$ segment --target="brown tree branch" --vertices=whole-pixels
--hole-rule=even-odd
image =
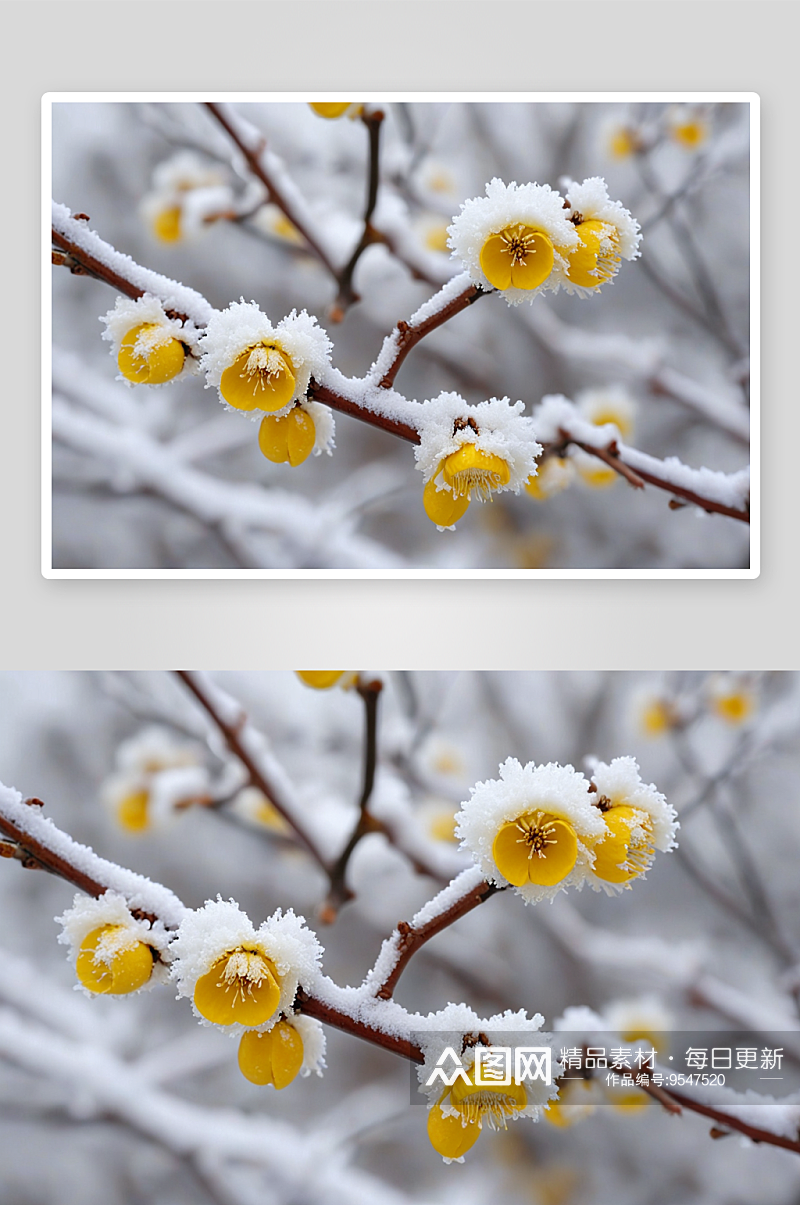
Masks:
[[[309,386],[308,397],[329,406],[334,409],[414,444],[420,444],[420,434],[416,428],[399,420],[389,418],[364,406],[358,399],[350,398],[326,385],[312,379]]]
[[[764,1129],[750,1125],[727,1113],[701,1103],[678,1091],[651,1086],[639,1085],[643,1091],[657,1100],[671,1113],[679,1113],[684,1108],[714,1120],[722,1128],[727,1131],[734,1130],[750,1138],[753,1142],[772,1145],[800,1153],[800,1139],[794,1140]]]
[[[377,764],[377,728],[378,704],[383,687],[379,679],[363,682],[359,679],[355,688],[364,703],[365,712],[364,760],[362,791],[359,802],[359,815],[351,834],[341,853],[329,871],[329,892],[318,916],[325,923],[332,923],[336,918],[342,904],[353,898],[354,893],[346,886],[346,874],[351,855],[365,835],[375,832],[385,832],[384,825],[370,814],[368,809],[373,789]]]
[[[381,388],[391,388],[400,367],[411,350],[422,338],[457,314],[466,309],[481,297],[487,295],[491,290],[484,291],[478,285],[470,285],[457,296],[423,322],[413,325],[404,321],[399,322],[389,339],[394,341],[396,347],[394,358],[379,382]]]
[[[236,724],[230,722],[221,714],[213,701],[191,672],[177,670],[176,674],[201,705],[224,739],[229,749],[245,768],[249,776],[249,784],[259,790],[271,803],[295,834],[302,845],[324,871],[328,874],[328,863],[315,842],[293,815],[273,783],[268,780],[263,770],[257,763],[241,739],[241,733],[246,723],[244,712]]]
[[[625,449],[620,450],[616,441],[612,440],[606,447],[597,447],[576,437],[565,428],[559,428],[560,442],[545,445],[542,459],[552,455],[563,455],[568,445],[572,444],[592,456],[598,458],[627,480],[634,488],[641,489],[645,483],[652,485],[709,513],[718,513],[750,524],[749,505],[742,509],[732,507],[672,482],[666,474],[662,476],[637,464],[635,468],[625,462]],[[648,457],[649,462],[661,463],[654,457]]]
[[[205,106],[218,122],[246,160],[249,170],[261,181],[267,192],[268,199],[277,206],[298,231],[307,244],[309,248],[333,278],[338,282],[338,271],[319,241],[304,221],[295,211],[278,184],[267,171],[262,159],[263,152],[266,146],[266,140],[262,137],[258,146],[254,149],[246,144],[226,116],[221,106],[214,102],[205,102]]]
[[[359,300],[359,296],[353,289],[352,281],[355,268],[361,256],[368,246],[383,240],[381,234],[372,226],[372,217],[376,206],[380,181],[380,136],[384,115],[380,109],[361,114],[360,119],[367,129],[369,142],[367,182],[367,191],[362,234],[349,259],[340,272],[338,278],[338,293],[330,314],[331,321],[338,323],[342,320],[348,307]]]
[[[376,997],[383,999],[391,999],[399,979],[412,957],[427,941],[498,892],[505,889],[483,880],[459,898],[447,909],[426,923],[415,928],[407,922],[400,922],[390,940],[394,940],[398,953],[398,957],[390,973],[376,991]]]

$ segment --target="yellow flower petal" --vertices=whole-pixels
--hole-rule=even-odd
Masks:
[[[464,1155],[476,1142],[480,1134],[480,1125],[477,1121],[467,1122],[459,1116],[444,1115],[438,1102],[429,1112],[427,1126],[428,1137],[434,1149],[444,1158],[457,1159]]]
[[[257,409],[273,412],[284,408],[293,398],[296,384],[292,360],[273,344],[259,344],[245,350],[221,375],[220,391],[225,401],[235,408],[246,411]]]
[[[131,794],[123,798],[117,806],[117,818],[121,826],[126,830],[132,832],[141,832],[149,828],[149,817],[148,812],[149,794],[145,789]]]
[[[442,527],[450,527],[463,517],[470,504],[469,494],[458,495],[445,490],[438,490],[433,478],[426,484],[423,494],[423,504],[425,512],[431,521]]]
[[[614,227],[595,219],[580,222],[576,227],[580,243],[579,247],[567,255],[568,261],[567,277],[572,283],[585,288],[597,288],[615,275],[620,263],[620,256],[618,251],[619,235]]]
[[[122,926],[106,925],[92,931],[82,942],[76,962],[76,973],[81,984],[91,991],[100,994],[125,994],[138,990],[151,978],[153,967],[153,957],[150,947],[141,941],[114,952],[115,941],[123,931]]]
[[[118,355],[118,366],[122,375],[133,383],[163,384],[177,376],[184,367],[185,352],[182,344],[156,323],[144,323],[132,328],[122,339]]]
[[[280,999],[280,987],[274,965],[258,951],[241,949],[228,952],[216,960],[210,970],[197,981],[194,994],[195,1007],[206,1019],[220,1025],[239,1024],[255,1027],[264,1023],[275,1013]]]
[[[501,874],[517,887],[529,881],[539,886],[550,886],[561,882],[572,870],[577,859],[577,838],[574,828],[568,822],[541,811],[527,813],[501,827],[493,843],[493,857]]]
[[[177,205],[158,212],[153,221],[153,232],[160,241],[171,243],[179,241],[181,237],[181,208]]]
[[[490,284],[502,290],[511,286],[529,291],[538,288],[552,272],[554,261],[554,251],[552,241],[543,231],[518,223],[489,236],[483,246],[480,256],[481,268]]]
[[[648,868],[653,851],[647,839],[650,828],[648,820],[641,825],[638,818],[640,814],[627,805],[616,805],[604,814],[604,819],[609,832],[594,848],[595,859],[593,872],[600,878],[611,883],[626,883]],[[635,838],[633,830],[640,827],[639,839]]]
[[[484,244],[480,256],[480,266],[485,276],[494,287],[501,290],[507,289],[511,284],[511,257],[508,253],[507,245],[500,234],[494,234],[489,237]]]
[[[282,1019],[268,1033],[260,1033],[254,1030],[247,1031],[241,1038],[238,1054],[238,1063],[243,1075],[252,1083],[260,1085],[270,1084],[280,1091],[296,1078],[302,1066],[304,1054],[302,1038],[296,1028]]]
[[[508,464],[499,456],[482,451],[473,444],[464,444],[442,462],[441,472],[446,483],[451,486],[456,494],[471,497],[473,489],[484,499],[488,497],[492,491],[506,485],[511,477]]]

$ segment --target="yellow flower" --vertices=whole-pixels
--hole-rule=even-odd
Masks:
[[[296,407],[283,417],[266,416],[261,422],[258,439],[260,450],[267,459],[274,463],[288,463],[293,467],[300,465],[307,459],[314,447],[316,439],[316,431],[314,421],[310,414],[300,407]]]
[[[578,849],[576,831],[569,822],[537,809],[502,825],[493,842],[492,855],[499,871],[512,885],[520,887],[529,882],[543,886],[552,886],[562,881],[572,870],[576,863]]]
[[[474,490],[482,500],[488,500],[492,491],[507,484],[510,478],[509,465],[499,456],[485,452],[470,443],[465,443],[441,462],[440,471],[446,484],[450,486],[455,497],[470,499]]]
[[[179,242],[182,236],[181,221],[181,206],[175,205],[156,211],[152,221],[153,234],[161,241],[168,243]]]
[[[654,852],[652,841],[652,824],[646,814],[625,804],[609,806],[604,812],[604,819],[609,832],[594,846],[595,860],[593,869],[596,876],[605,881],[615,883],[625,883],[645,872],[650,866]]]
[[[549,456],[539,464],[537,473],[525,482],[525,490],[531,497],[544,502],[569,487],[574,475],[574,467],[570,460],[556,456]]]
[[[347,101],[345,102],[309,102],[309,107],[318,115],[327,119],[335,119],[340,117],[345,114],[353,102]]]
[[[424,243],[427,249],[437,252],[448,253],[448,227],[446,222],[442,221],[432,222],[427,228],[424,234]]]
[[[737,726],[745,722],[751,715],[755,707],[755,698],[752,692],[745,688],[730,689],[712,694],[711,705],[716,715],[731,726]]]
[[[596,288],[614,277],[621,261],[619,250],[619,236],[615,227],[596,218],[576,223],[576,231],[580,241],[576,250],[566,253],[568,262],[567,277],[572,283],[584,288]]]
[[[638,151],[640,144],[636,132],[629,127],[619,126],[612,131],[609,138],[609,149],[612,156],[619,159],[627,158]]]
[[[708,135],[708,127],[706,122],[701,119],[689,119],[691,120],[677,122],[671,126],[672,137],[686,150],[695,150],[705,142]]]
[[[81,944],[76,963],[77,976],[82,985],[92,992],[100,994],[126,994],[138,990],[150,979],[153,968],[153,956],[151,948],[145,943],[132,938],[128,930],[119,925],[104,925],[90,932]]]
[[[295,1079],[302,1066],[304,1055],[303,1041],[297,1029],[286,1020],[280,1020],[266,1034],[251,1029],[244,1033],[239,1044],[238,1062],[241,1072],[250,1082],[260,1085],[271,1085],[280,1091]]]
[[[528,290],[536,289],[545,281],[552,271],[554,262],[554,248],[550,238],[544,231],[519,223],[507,227],[499,232],[490,234],[484,243],[480,255],[480,266],[485,276],[494,287],[503,290],[513,287]]]
[[[306,685],[318,690],[325,690],[330,688],[337,684],[343,677],[346,671],[295,671],[296,674]]]
[[[121,373],[128,381],[153,385],[165,383],[177,376],[184,368],[185,350],[180,341],[161,325],[154,323],[143,323],[132,328],[122,339],[118,355],[118,365]]]
[[[216,1024],[227,1025],[237,1023],[247,1026],[258,1026],[267,1021],[276,1011],[280,997],[280,981],[274,964],[257,949],[239,947],[218,957],[209,971],[198,979],[194,991],[194,1003],[201,1015]]]
[[[505,1127],[508,1118],[514,1118],[527,1105],[527,1095],[523,1084],[511,1084],[507,1086],[475,1086],[473,1073],[467,1072],[469,1083],[460,1078],[444,1094],[429,1112],[427,1129],[430,1142],[436,1151],[446,1159],[458,1159],[477,1142],[484,1119],[492,1128]],[[441,1105],[449,1099],[450,1106],[456,1110],[457,1115],[445,1114]]]
[[[600,489],[608,488],[616,484],[619,476],[614,469],[597,458],[585,453],[573,457],[574,462],[581,480],[591,488]]]
[[[290,357],[273,342],[248,347],[223,371],[219,387],[224,400],[233,407],[245,411],[260,409],[272,412],[283,409],[291,400],[295,391],[295,371]]]
[[[148,812],[149,792],[145,790],[139,790],[123,797],[117,805],[117,820],[122,828],[130,832],[142,832],[150,828],[150,818]]]
[[[651,737],[660,736],[669,731],[677,725],[678,719],[674,705],[668,701],[660,698],[652,698],[645,701],[641,708],[640,719],[641,728],[646,736]]]

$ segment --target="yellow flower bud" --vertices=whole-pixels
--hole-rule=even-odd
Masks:
[[[241,1024],[247,1026],[258,1026],[270,1019],[277,1009],[280,998],[280,983],[274,964],[259,951],[241,947],[226,953],[216,960],[209,971],[197,980],[194,993],[194,1002],[197,1009],[206,1019],[220,1025]]]
[[[560,882],[572,871],[577,859],[577,835],[572,825],[566,821],[541,811],[532,811],[502,825],[493,842],[492,855],[499,871],[512,885],[520,887],[529,882],[543,886],[551,886]]]
[[[145,943],[132,938],[128,930],[118,925],[104,925],[90,932],[81,944],[76,963],[76,973],[81,984],[89,990],[98,994],[126,994],[138,990],[150,979],[153,967],[153,956],[151,948]]]
[[[177,376],[184,369],[185,351],[180,341],[172,336],[167,328],[155,323],[145,323],[133,327],[122,339],[118,355],[118,366],[122,375],[131,382],[154,385],[165,383]]]
[[[502,290],[512,287],[528,290],[538,288],[552,272],[554,261],[554,249],[550,237],[544,232],[523,224],[516,224],[490,235],[485,242],[480,254],[480,267],[492,286]]]
[[[267,459],[274,463],[289,463],[293,468],[303,463],[313,450],[316,438],[315,422],[308,412],[297,406],[289,414],[281,417],[265,416],[260,426],[258,439],[260,450]]]
[[[580,243],[577,249],[567,254],[568,263],[567,276],[572,283],[584,288],[596,288],[612,278],[617,272],[621,259],[619,252],[619,236],[617,230],[612,226],[599,220],[593,219],[578,223],[576,229]]]
[[[142,832],[149,828],[150,824],[148,812],[149,794],[146,790],[140,790],[124,797],[117,805],[117,819],[122,828],[130,832]]]
[[[295,374],[291,359],[273,343],[261,343],[243,351],[222,374],[219,389],[226,402],[235,408],[245,411],[260,409],[272,412],[283,409],[291,400],[295,390]]]
[[[281,1019],[269,1032],[261,1033],[255,1030],[249,1030],[243,1034],[239,1045],[238,1062],[241,1072],[250,1082],[260,1085],[271,1085],[280,1091],[296,1078],[302,1066],[304,1054],[302,1039],[297,1029],[287,1021]]]
[[[346,102],[309,102],[309,107],[318,115],[327,119],[335,119],[344,115],[349,108],[352,102],[348,101]]]
[[[298,678],[308,686],[318,690],[326,690],[337,684],[344,675],[346,671],[295,671]]]
[[[545,501],[569,487],[574,475],[574,468],[570,460],[556,456],[549,456],[539,464],[537,473],[526,481],[525,486],[526,494],[540,501]]]

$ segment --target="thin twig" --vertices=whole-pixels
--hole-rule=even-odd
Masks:
[[[369,813],[369,804],[374,786],[378,755],[377,748],[377,734],[378,704],[383,686],[379,678],[366,682],[358,681],[355,689],[364,702],[365,725],[363,778],[358,817],[350,836],[338,858],[329,871],[330,886],[326,900],[319,912],[320,919],[325,923],[333,923],[342,904],[353,898],[353,893],[346,885],[346,873],[352,853],[363,837],[370,833],[385,832],[384,825]]]
[[[338,293],[330,314],[331,320],[335,322],[341,321],[350,305],[361,299],[353,288],[352,281],[355,268],[361,256],[368,246],[383,240],[381,234],[372,226],[372,218],[376,206],[380,181],[380,136],[384,115],[380,109],[361,114],[361,120],[367,129],[369,142],[367,182],[367,191],[362,234],[349,259],[338,275]]]
[[[394,341],[396,347],[394,358],[379,382],[381,388],[391,388],[400,367],[409,353],[420,340],[454,316],[466,309],[481,297],[487,295],[491,290],[484,291],[478,285],[471,285],[424,321],[416,325],[401,320],[388,338]]]
[[[800,1153],[800,1140],[794,1140],[749,1124],[730,1114],[699,1102],[684,1094],[671,1089],[658,1088],[652,1086],[638,1085],[647,1093],[656,1099],[671,1113],[680,1112],[681,1107],[709,1118],[713,1120],[726,1130],[734,1130],[750,1138],[752,1142],[772,1145]]]
[[[398,981],[408,963],[421,946],[441,931],[484,902],[496,893],[505,889],[483,880],[454,902],[450,907],[426,923],[416,928],[406,922],[399,923],[392,938],[396,945],[398,956],[390,973],[376,991],[376,997],[383,999],[391,999]]]
[[[279,790],[268,779],[241,739],[241,734],[246,722],[243,712],[237,724],[231,723],[221,714],[213,701],[191,672],[178,670],[176,674],[199,702],[223,737],[229,749],[247,770],[250,785],[256,788],[269,800],[319,866],[328,873],[328,863],[312,838],[304,829],[282,799]]]
[[[266,146],[266,140],[262,137],[258,146],[254,149],[246,144],[225,114],[221,106],[214,102],[205,102],[205,106],[219,123],[244,157],[250,170],[261,182],[267,190],[268,199],[279,208],[300,234],[311,250],[334,279],[338,281],[338,271],[316,236],[296,213],[280,187],[267,170],[263,162],[263,152]]]

